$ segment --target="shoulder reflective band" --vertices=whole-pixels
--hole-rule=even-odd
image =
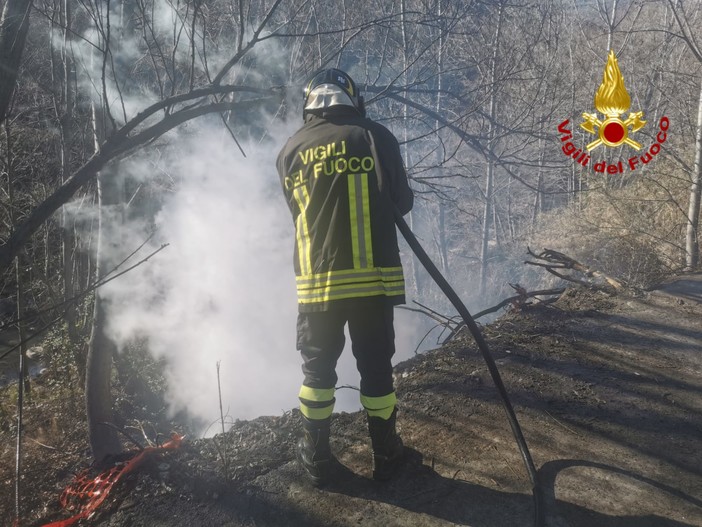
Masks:
[[[300,267],[300,271],[303,276],[312,272],[311,257],[311,244],[306,215],[306,210],[309,203],[309,195],[306,186],[302,185],[294,189],[293,195],[298,205],[300,212],[296,221],[296,233],[299,263]]]
[[[368,185],[368,173],[361,173],[359,174],[348,174],[348,181],[349,204],[350,214],[350,224],[354,265],[354,269],[359,269],[373,267],[373,262],[372,243],[370,221],[370,211]]]

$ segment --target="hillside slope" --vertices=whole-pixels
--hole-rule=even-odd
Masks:
[[[702,527],[702,276],[686,276],[643,296],[611,296],[569,289],[556,303],[506,315],[484,330],[496,358],[544,486],[548,527]],[[293,460],[299,416],[295,413],[236,423],[224,437],[188,442],[181,449],[152,461],[114,493],[114,499],[97,517],[81,525],[120,527],[157,526],[429,526],[518,527],[532,525],[533,508],[529,481],[491,379],[472,341],[467,337],[438,350],[417,357],[396,367],[401,432],[408,449],[408,462],[397,479],[385,485],[370,481],[369,450],[364,419],[360,413],[335,415],[332,447],[340,462],[336,482],[324,489],[310,488]],[[223,477],[224,468],[217,445],[227,443],[227,478]],[[57,518],[57,509],[52,506],[47,517]]]

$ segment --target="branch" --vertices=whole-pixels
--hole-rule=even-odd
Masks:
[[[163,106],[166,102],[162,101],[149,108],[127,123],[110,138],[103,143],[100,149],[81,167],[28,215],[24,221],[15,228],[0,249],[0,270],[7,268],[20,250],[35,231],[63,205],[68,202],[79,189],[96,177],[97,173],[111,160],[156,138],[187,121],[206,114],[240,109],[260,104],[275,97],[271,96],[240,102],[220,102],[197,107],[190,107],[168,115],[159,122],[141,131],[134,136],[128,137],[128,133],[135,128],[134,120],[141,122],[155,112],[154,108]],[[186,100],[206,91],[216,91],[215,87],[167,99],[167,101]]]
[[[23,53],[29,29],[30,15],[32,4],[31,0],[11,0],[4,3],[2,10],[2,18],[0,22],[0,123],[4,122],[13,96]]]
[[[492,307],[488,308],[473,315],[474,320],[489,314],[496,312],[510,304],[515,309],[521,309],[529,304],[526,299],[542,296],[559,296],[566,290],[562,288],[533,291],[530,292],[517,284],[508,284],[519,293],[515,296],[509,297]],[[452,331],[443,342],[442,345],[446,344],[451,340],[465,327],[465,323],[461,322]]]
[[[497,163],[507,174],[528,188],[536,192],[541,192],[541,190],[526,181],[508,167],[494,151],[482,145],[478,137],[467,133],[458,126],[430,108],[395,93],[389,92],[386,96],[424,113],[455,133],[475,151],[483,155],[486,159],[490,159]],[[367,91],[374,91],[378,90],[383,91],[383,89],[378,88],[366,87]]]
[[[683,9],[683,17],[681,18],[676,6],[672,0],[667,0],[672,10],[679,27],[682,32],[682,35],[676,35],[684,40],[693,54],[701,64],[702,62],[702,51],[698,45],[693,32],[689,27],[687,16]]]
[[[586,287],[611,293],[621,290],[624,286],[621,282],[611,277],[600,271],[591,268],[564,254],[554,250],[548,249],[544,249],[541,253],[536,254],[528,247],[527,252],[530,256],[548,263],[525,261],[524,264],[537,266],[545,268],[548,272],[560,278]],[[568,269],[585,275],[586,279],[584,280],[570,274],[565,274],[555,271],[555,269]],[[593,282],[592,278],[604,281],[606,285],[601,285]]]
[[[528,304],[527,299],[542,296],[557,296],[561,294],[565,291],[565,288],[558,288],[533,291],[529,292],[517,284],[509,284],[513,289],[517,290],[518,294],[514,296],[505,299],[496,305],[492,307],[479,312],[474,315],[475,320],[488,314],[493,313],[509,305],[516,309],[520,309]]]
[[[49,309],[51,310],[66,306],[66,310],[36,331],[31,335],[8,350],[0,356],[0,361],[8,355],[47,330],[59,321],[64,318],[66,311],[70,305],[77,303],[91,292],[129,272],[135,268],[145,263],[154,256],[168,246],[168,244],[163,244],[157,249],[138,262],[118,273],[113,275],[114,271],[120,267],[126,260],[110,271],[106,277],[93,283],[84,290],[73,297]]]
[[[558,288],[533,291],[529,292],[518,284],[508,284],[519,294],[507,298],[494,306],[479,312],[473,315],[473,319],[476,320],[488,314],[496,312],[508,305],[512,305],[516,309],[520,309],[530,304],[526,300],[542,296],[558,296],[564,292],[565,288]],[[430,332],[438,326],[442,326],[451,331],[443,341],[441,345],[445,345],[458,335],[465,326],[464,321],[455,322],[457,317],[450,317],[439,313],[423,305],[416,301],[413,302],[418,305],[423,309],[412,308],[404,306],[397,306],[402,309],[423,314],[439,323],[431,329]]]
[[[214,78],[212,82],[213,85],[219,85],[223,79],[236,63],[259,41],[259,37],[280,4],[283,0],[276,0],[267,13],[262,21],[254,32],[250,40],[244,47],[239,49],[235,55],[227,63]]]
[[[202,98],[213,95],[223,95],[237,92],[258,94],[261,95],[273,95],[276,90],[259,88],[250,86],[230,85],[221,86],[212,84],[206,87],[193,90],[186,93],[175,95],[164,99],[157,102],[140,112],[114,134],[118,136],[126,136],[139,125],[147,119],[159,111],[169,108],[177,104]]]

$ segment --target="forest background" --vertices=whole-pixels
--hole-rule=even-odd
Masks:
[[[84,391],[91,446],[96,460],[121,449],[118,432],[99,423],[114,421],[111,386],[142,366],[128,351],[150,351],[168,380],[170,413],[183,412],[205,424],[216,418],[218,380],[230,419],[283,411],[295,405],[300,376],[294,337],[296,306],[292,265],[293,229],[275,170],[275,156],[287,137],[301,124],[302,85],[317,68],[338,67],[349,72],[365,93],[369,116],[390,128],[399,139],[417,203],[409,218],[413,230],[470,309],[483,310],[513,293],[510,283],[532,290],[553,286],[555,278],[524,263],[527,247],[556,249],[635,288],[646,288],[672,273],[699,270],[700,179],[702,175],[702,6],[699,2],[622,0],[471,1],[223,0],[6,0],[1,3],[0,72],[0,283],[4,372],[32,347],[41,344],[43,364],[62,369],[76,391]],[[583,112],[595,112],[594,95],[601,82],[609,50],[615,52],[631,102],[628,113],[642,111],[646,126],[629,134],[643,149],[596,147],[586,167],[564,153],[564,125],[573,133],[568,140],[581,149],[595,137],[580,127]],[[402,248],[409,299],[448,315],[452,311],[407,248]],[[424,315],[398,311],[398,360],[412,353],[427,329]],[[646,155],[658,141],[659,146],[649,163],[628,164],[628,159]],[[597,172],[594,165],[603,161],[612,167],[623,161],[621,173]],[[353,362],[340,365],[353,385]],[[339,409],[351,405],[340,393]]]

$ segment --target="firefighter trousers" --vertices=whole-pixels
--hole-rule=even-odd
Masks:
[[[361,308],[343,307],[337,310],[320,312],[299,313],[297,325],[297,346],[302,355],[304,380],[299,395],[301,412],[309,419],[325,419],[331,416],[335,400],[334,391],[337,381],[336,366],[345,344],[344,328],[347,323],[353,352],[361,378],[361,402],[369,415],[388,419],[394,410],[396,402],[393,384],[391,359],[395,351],[394,317],[393,306],[382,302],[370,302]]]

